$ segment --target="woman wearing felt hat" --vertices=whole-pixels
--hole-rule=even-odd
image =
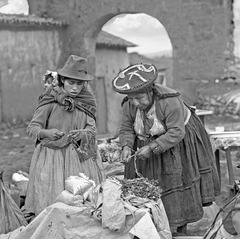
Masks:
[[[87,72],[87,60],[75,55],[71,55],[63,67],[57,70],[58,76],[58,85],[41,97],[32,119],[27,129],[29,134],[37,144],[32,159],[30,169],[30,179],[25,204],[26,210],[37,215],[45,208],[54,202],[56,197],[64,190],[64,183],[66,178],[70,176],[78,176],[81,172],[98,184],[102,181],[104,177],[102,163],[98,153],[95,137],[96,133],[95,115],[96,111],[96,104],[92,94],[88,89],[87,85],[94,77]]]
[[[121,71],[112,82],[113,90],[121,94],[127,94],[122,103],[123,111],[122,120],[119,132],[120,143],[122,147],[122,160],[126,161],[125,172],[125,178],[137,178],[135,166],[142,176],[151,179],[158,179],[159,183],[163,190],[161,197],[166,210],[171,228],[177,228],[176,234],[183,235],[187,233],[187,224],[201,219],[203,215],[203,206],[211,205],[214,200],[216,195],[220,193],[220,185],[211,144],[207,133],[201,121],[191,108],[185,105],[178,92],[165,86],[153,83],[157,77],[157,70],[155,66],[148,64],[135,64]],[[134,153],[136,157],[131,157]]]

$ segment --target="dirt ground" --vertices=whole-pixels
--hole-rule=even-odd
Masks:
[[[20,127],[22,128],[8,129],[2,129],[0,132],[1,137],[0,138],[0,170],[4,171],[3,176],[4,182],[7,184],[11,183],[11,178],[13,173],[19,170],[26,172],[30,171],[29,170],[30,163],[34,148],[34,143],[29,138],[26,132],[26,128]]]

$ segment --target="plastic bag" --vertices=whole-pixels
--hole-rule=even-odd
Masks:
[[[19,170],[18,172],[13,174],[12,177],[13,182],[14,182],[18,189],[20,193],[20,196],[26,196],[27,189],[29,180],[28,175],[28,174]]]
[[[14,201],[10,195],[9,192],[5,186],[2,178],[3,172],[0,172],[0,234],[4,234],[14,230],[21,226],[26,226],[27,222],[24,217],[20,209]]]
[[[65,189],[74,195],[82,195],[86,199],[89,194],[89,190],[91,190],[91,188],[95,187],[95,183],[94,181],[89,179],[88,177],[81,173],[80,172],[79,176],[72,176],[68,177],[65,181]]]

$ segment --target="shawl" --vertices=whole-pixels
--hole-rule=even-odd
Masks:
[[[82,111],[91,117],[96,121],[96,102],[94,98],[92,93],[86,88],[88,87],[84,87],[79,95],[74,98],[72,98],[62,91],[60,87],[56,86],[48,92],[40,97],[38,103],[36,110],[37,109],[42,106],[47,104],[54,103],[54,102],[60,104],[64,110],[70,111],[74,111],[76,107],[77,109]]]
[[[96,103],[94,98],[91,92],[85,86],[82,90],[80,94],[76,97],[72,98],[62,91],[59,86],[54,86],[56,87],[51,88],[43,93],[39,98],[38,104],[36,109],[37,109],[47,104],[54,103],[58,103],[64,110],[69,111],[73,111],[77,109],[85,113],[91,117],[96,121]],[[79,156],[80,161],[84,161],[90,158],[96,159],[96,149],[95,134],[87,131],[83,132],[83,136],[81,140],[77,142],[72,142]]]

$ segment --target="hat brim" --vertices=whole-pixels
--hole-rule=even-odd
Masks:
[[[72,72],[69,68],[68,70],[62,69],[57,69],[57,73],[62,76],[73,79],[77,80],[86,81],[90,81],[94,79],[94,76],[88,73],[73,71]]]

